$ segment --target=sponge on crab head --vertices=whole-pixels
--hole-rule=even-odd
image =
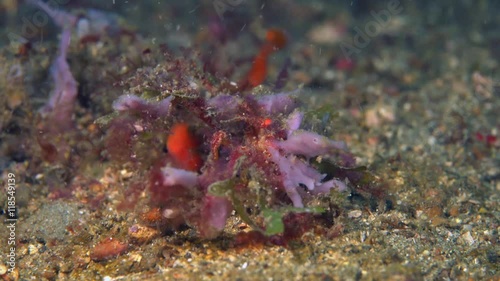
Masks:
[[[130,112],[146,114],[147,117],[154,118],[164,117],[168,116],[171,108],[171,102],[173,98],[172,96],[165,98],[158,102],[150,102],[143,99],[139,97],[134,95],[129,94],[120,96],[113,104],[113,109],[119,112]]]
[[[53,123],[53,125],[59,128],[59,130],[65,130],[72,126],[72,117],[77,95],[77,83],[70,70],[66,57],[70,41],[71,33],[70,29],[65,29],[62,34],[59,49],[59,55],[55,60],[51,68],[51,72],[54,82],[54,88],[48,102],[41,110],[42,115],[50,118]]]
[[[326,155],[338,150],[347,150],[347,147],[345,143],[341,141],[334,141],[327,138],[316,133],[301,130],[297,130],[289,135],[287,139],[283,141],[279,141],[276,143],[278,147],[289,153],[297,155],[302,155],[309,158],[318,156],[319,155]]]
[[[159,163],[153,167],[150,174],[149,189],[151,193],[151,202],[160,206],[165,206],[166,203],[171,202],[182,202],[185,200],[189,200],[199,187],[198,180],[199,177],[197,173],[181,169],[165,166],[165,163]],[[184,207],[177,204],[173,204],[177,207]]]
[[[289,136],[300,127],[301,123],[303,119],[304,115],[303,113],[297,110],[290,114],[286,120],[287,134]]]
[[[179,169],[171,167],[165,167],[161,169],[161,171],[163,176],[163,180],[162,184],[166,186],[173,186],[194,187],[198,182],[198,175],[196,172],[186,171],[188,170]]]
[[[293,155],[284,155],[274,148],[270,147],[268,148],[272,161],[277,165],[281,175],[284,189],[295,207],[304,207],[299,191],[300,186],[304,185],[311,193],[315,194],[328,193],[332,188],[336,188],[340,191],[343,191],[347,189],[345,184],[337,180],[332,180],[325,182],[320,182],[326,175],[321,174],[303,160]]]
[[[261,96],[257,98],[257,102],[263,111],[272,114],[288,114],[292,112],[298,105],[298,101],[293,97],[296,91],[288,93],[283,93],[268,95]]]
[[[203,200],[202,206],[201,213],[198,224],[198,229],[202,237],[210,239],[217,237],[224,228],[227,220],[231,213],[233,209],[232,205],[230,201],[227,197],[223,197],[208,195],[206,195]]]

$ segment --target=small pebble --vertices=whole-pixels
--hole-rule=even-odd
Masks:
[[[7,266],[3,264],[0,264],[0,275],[3,275],[7,273]]]
[[[241,265],[241,269],[243,269],[243,270],[247,268],[248,266],[248,262],[246,262]]]
[[[351,218],[357,218],[361,216],[362,215],[362,211],[360,210],[352,210],[354,211],[350,211],[348,214],[348,217]]]
[[[38,248],[35,245],[31,244],[28,247],[28,251],[30,255],[32,254],[36,254],[38,252]]]
[[[137,224],[132,226],[129,229],[129,236],[136,242],[141,243],[145,243],[150,241],[159,236],[162,233],[156,228],[150,227],[142,225]]]
[[[466,243],[470,246],[474,244],[475,242],[475,241],[470,232],[469,231],[467,232],[463,234],[462,233],[462,237]]]
[[[96,244],[92,250],[90,256],[92,260],[97,261],[110,260],[108,259],[114,258],[124,253],[128,250],[128,245],[119,241],[118,239],[108,238]]]

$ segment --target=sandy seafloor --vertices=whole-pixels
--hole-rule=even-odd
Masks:
[[[233,34],[224,48],[234,58],[251,56],[259,50],[257,41],[269,27],[278,27],[289,33],[289,44],[269,60],[269,78],[257,91],[269,91],[286,57],[292,61],[285,91],[302,87],[299,97],[306,112],[327,106],[337,114],[332,118],[316,115],[308,121],[309,128],[333,138],[345,141],[361,165],[366,165],[384,183],[386,194],[383,199],[367,199],[345,193],[340,200],[341,209],[327,230],[306,232],[299,240],[284,246],[261,245],[236,248],[232,242],[236,232],[249,230],[235,216],[230,219],[223,234],[213,241],[199,239],[193,229],[186,228],[176,232],[154,233],[139,242],[130,237],[129,230],[148,209],[148,191],[143,191],[136,206],[124,211],[117,211],[132,178],[140,178],[130,166],[113,164],[98,157],[86,157],[86,143],[74,143],[70,162],[52,164],[43,161],[37,143],[38,111],[46,101],[52,86],[48,68],[57,52],[59,28],[41,17],[33,29],[26,27],[26,21],[36,21],[36,9],[17,1],[2,0],[0,4],[1,47],[0,54],[0,168],[2,187],[7,188],[8,173],[15,173],[17,206],[15,271],[8,272],[8,223],[2,224],[0,232],[0,278],[8,280],[500,280],[500,139],[500,4],[496,1],[358,1],[220,1],[233,11],[222,16]],[[129,89],[118,81],[120,72],[132,73],[146,47],[154,54],[163,42],[171,48],[200,46],[212,39],[206,36],[210,21],[217,17],[216,1],[59,1],[61,9],[78,13],[92,7],[120,17],[119,24],[134,32],[137,38],[103,39],[83,45],[73,41],[67,58],[79,84],[79,97],[75,115],[78,131],[99,141],[104,133],[95,128],[94,120],[111,112],[111,102]],[[128,245],[128,251],[104,261],[96,261],[90,257],[95,244],[109,236]],[[342,47],[368,26],[377,27],[351,55],[352,63],[346,61]],[[373,25],[381,11],[387,11],[392,4],[398,8],[385,23]],[[0,200],[4,220],[8,204],[7,193],[2,189]],[[24,54],[19,36],[31,42],[31,48]],[[232,79],[243,76],[247,68],[235,69]],[[111,78],[103,73],[117,75]]]

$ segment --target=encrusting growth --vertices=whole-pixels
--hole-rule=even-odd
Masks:
[[[331,140],[324,136],[300,129],[304,114],[300,111],[296,96],[300,91],[260,94],[251,93],[250,89],[262,84],[267,74],[267,61],[270,54],[285,47],[288,39],[283,31],[270,28],[247,76],[235,91],[214,91],[222,88],[215,77],[207,78],[207,74],[197,69],[192,61],[172,58],[165,52],[165,61],[158,62],[154,71],[146,66],[137,72],[130,82],[166,90],[162,92],[148,90],[149,95],[124,94],[113,103],[114,112],[107,123],[107,152],[111,159],[129,160],[146,168],[149,174],[148,184],[152,207],[162,215],[165,222],[177,226],[183,223],[196,227],[203,238],[214,238],[220,234],[233,210],[245,222],[266,235],[275,234],[284,231],[284,216],[289,213],[314,213],[322,210],[308,205],[314,196],[348,189],[347,182],[362,187],[371,184],[368,174],[356,168],[354,159],[344,142]],[[71,127],[77,93],[77,83],[71,72],[66,58],[72,30],[90,24],[60,11],[54,11],[41,1],[29,0],[53,17],[54,21],[63,28],[58,56],[52,67],[54,90],[43,111],[49,121],[62,132]],[[248,208],[255,209],[255,214],[265,217],[258,223],[253,221],[247,212]],[[166,153],[150,151],[159,147],[152,145],[159,139]],[[154,81],[143,81],[149,79],[144,73],[153,73]],[[209,89],[202,89],[206,85],[210,85]]]

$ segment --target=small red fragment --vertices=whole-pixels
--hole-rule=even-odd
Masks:
[[[497,136],[490,134],[483,134],[480,132],[476,132],[475,135],[476,140],[480,142],[484,142],[485,144],[489,146],[493,146],[496,144],[497,140]]]
[[[249,86],[252,88],[257,86],[263,83],[267,75],[267,67],[268,57],[275,51],[277,51],[285,47],[287,42],[287,38],[285,32],[281,30],[277,29],[269,29],[266,35],[266,41],[262,46],[259,52],[255,57],[251,68],[247,76],[247,78],[241,85]]]
[[[146,223],[149,225],[156,225],[161,223],[164,218],[162,215],[160,208],[152,208],[152,209],[141,215],[141,219]]]
[[[497,137],[493,135],[487,135],[486,137],[486,141],[487,145],[494,145],[496,143],[497,139]]]
[[[189,132],[189,128],[187,124],[183,123],[178,124],[174,125],[169,136],[168,136],[166,144],[169,154],[173,156],[177,162],[181,165],[181,168],[192,171],[196,171],[200,168],[202,164],[202,160],[196,150],[198,146],[197,142],[193,135]]]
[[[272,124],[272,120],[270,118],[266,118],[262,123],[262,127],[264,128],[270,126]]]
[[[268,49],[262,49],[259,53],[255,58],[253,62],[252,67],[248,75],[248,83],[249,83],[251,87],[255,87],[261,84],[265,79],[267,75],[267,61],[269,54],[269,53]]]
[[[484,141],[485,138],[483,134],[479,132],[476,132],[475,136],[477,140],[481,142]]]
[[[335,65],[336,69],[344,71],[349,71],[353,69],[355,65],[353,60],[345,58],[338,60]]]
[[[24,57],[28,56],[29,52],[32,48],[32,46],[30,42],[25,42],[27,43],[22,44],[19,46],[17,55],[23,57]]]
[[[280,30],[281,29],[272,28],[267,31],[266,36],[266,42],[272,46],[274,50],[279,50],[286,46],[287,41],[287,37],[284,31]]]
[[[99,34],[89,34],[80,38],[80,44],[84,45],[92,43],[95,43],[100,41],[101,37]]]

